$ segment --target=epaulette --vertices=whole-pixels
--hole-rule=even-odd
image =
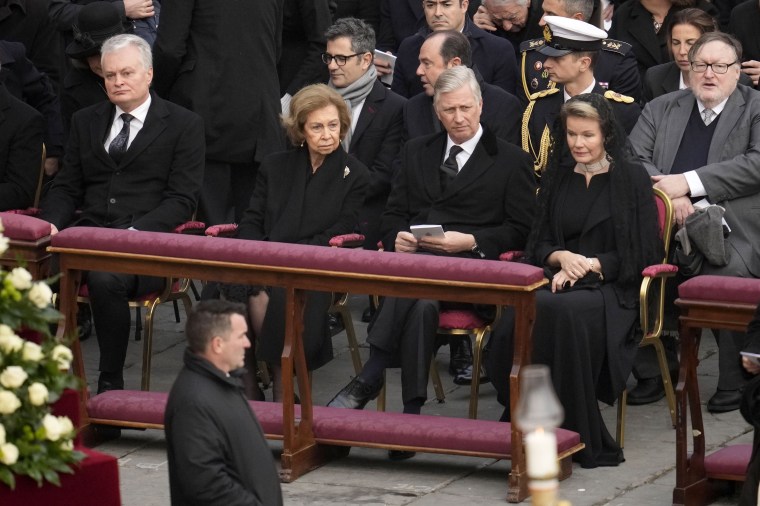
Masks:
[[[537,99],[552,95],[559,92],[561,90],[560,89],[556,87],[552,87],[554,88],[551,88],[539,91],[530,95],[530,100],[537,100]]]
[[[632,45],[626,42],[613,39],[603,39],[602,42],[602,48],[603,50],[617,53],[621,55],[625,55],[629,53],[632,49]]]
[[[634,98],[629,96],[623,95],[613,91],[608,91],[604,92],[604,97],[609,100],[629,104],[634,102]]]
[[[542,38],[533,39],[524,41],[520,44],[520,52],[522,53],[539,48],[545,45],[545,40]]]

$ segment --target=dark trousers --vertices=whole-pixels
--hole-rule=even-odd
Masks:
[[[87,275],[86,283],[88,287],[93,316],[100,352],[100,363],[99,368],[100,372],[121,373],[124,366],[129,339],[131,318],[129,304],[129,300],[161,290],[165,282],[165,278],[114,273],[90,271]]]
[[[237,164],[207,159],[205,164],[204,179],[200,197],[198,217],[208,226],[224,223],[239,223],[243,214],[248,207],[255,183],[258,169],[258,163]]]
[[[407,403],[417,398],[427,399],[427,387],[431,361],[433,354],[439,319],[439,302],[434,300],[385,297],[382,301],[368,334],[368,342],[372,345],[396,356],[399,362],[392,365],[400,365],[402,372],[402,392],[403,402]]]

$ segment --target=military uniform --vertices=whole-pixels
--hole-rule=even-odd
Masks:
[[[635,56],[628,43],[611,39],[604,39],[594,70],[594,74],[597,82],[602,88],[614,90],[621,94],[632,97],[639,103],[641,95],[641,81]],[[524,103],[530,100],[530,95],[556,86],[549,78],[543,64],[546,57],[536,50],[545,45],[545,41],[542,37],[522,42],[520,46],[521,58],[521,90],[518,94],[518,98]]]
[[[521,131],[521,140],[522,148],[532,156],[534,163],[534,170],[538,178],[547,164],[552,132],[556,120],[559,116],[560,109],[564,102],[564,94],[561,84],[533,94],[529,103],[524,113]],[[607,98],[617,119],[628,134],[633,129],[640,113],[640,108],[632,97],[606,90],[597,83],[591,93],[602,94]]]

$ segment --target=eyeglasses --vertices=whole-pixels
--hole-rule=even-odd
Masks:
[[[332,55],[328,53],[322,53],[321,56],[323,62],[328,65],[334,60],[338,66],[344,66],[349,58],[366,54],[364,53],[357,53],[349,55]]]
[[[709,64],[702,62],[690,62],[691,70],[698,73],[705,73],[708,67],[716,74],[723,74],[727,73],[729,67],[739,62],[735,61],[729,64],[721,63],[717,63]]]

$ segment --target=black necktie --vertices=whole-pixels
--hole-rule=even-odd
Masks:
[[[112,159],[118,164],[123,156],[126,152],[129,138],[130,128],[130,122],[134,117],[128,113],[124,113],[120,116],[123,121],[123,125],[122,129],[109,145],[108,152]]]
[[[462,147],[458,145],[453,145],[449,151],[449,155],[440,167],[442,174],[442,186],[444,189],[449,182],[455,178],[459,171],[459,168],[456,159],[457,154],[463,151]]]

